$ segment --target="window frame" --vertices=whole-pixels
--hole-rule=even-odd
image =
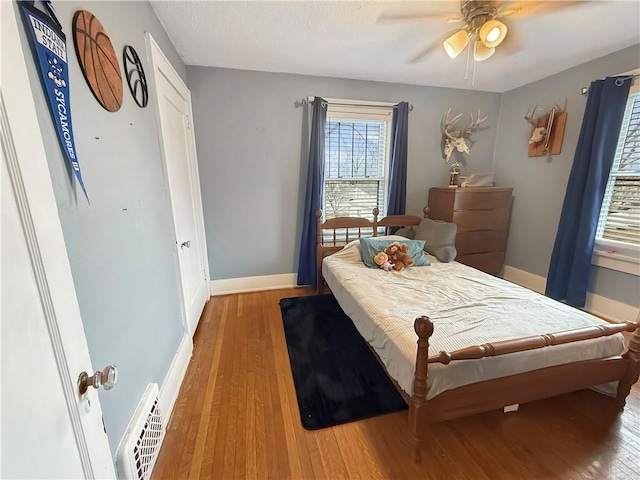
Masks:
[[[384,203],[383,208],[378,207],[380,211],[379,218],[385,215],[388,202],[391,149],[391,134],[393,114],[393,105],[380,102],[373,102],[339,101],[340,105],[332,105],[329,100],[326,121],[328,123],[336,119],[371,121],[383,121],[387,123],[387,132],[385,142],[385,159],[384,174],[382,178],[384,189]],[[326,220],[325,195],[325,187],[328,179],[325,175],[323,181],[323,193],[321,201],[322,215],[322,221]],[[368,178],[352,177],[356,181],[379,181],[380,177]],[[357,103],[366,103],[366,107]],[[351,177],[347,177],[344,181],[349,181]]]
[[[640,277],[640,246],[625,242],[617,241],[604,238],[596,238],[595,240],[591,263],[593,265],[626,273]],[[629,96],[640,93],[640,82],[636,78],[633,82],[629,92]],[[640,74],[640,68],[626,73],[620,75],[631,75]]]

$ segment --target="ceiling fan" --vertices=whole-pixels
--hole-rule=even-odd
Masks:
[[[466,1],[461,4],[461,12],[464,23],[463,27],[445,40],[443,46],[446,53],[452,59],[459,55],[467,46],[471,37],[475,37],[473,44],[473,55],[475,61],[482,61],[491,57],[495,53],[495,48],[503,41],[507,34],[507,26],[496,18],[500,12],[500,2],[479,0],[477,1]]]
[[[449,23],[463,22],[462,26],[444,40],[442,45],[448,56],[452,59],[456,57],[472,42],[473,59],[477,62],[486,60],[494,54],[497,47],[503,42],[508,32],[508,27],[501,19],[505,17],[516,18],[522,18],[551,12],[584,3],[583,1],[502,1],[480,0],[461,0],[460,5],[460,14],[450,13],[430,13],[411,15],[386,15],[379,20],[388,21],[441,21]],[[414,62],[431,51],[434,47],[430,46],[420,54],[414,57]]]

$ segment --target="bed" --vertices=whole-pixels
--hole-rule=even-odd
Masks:
[[[622,409],[632,386],[640,375],[640,325],[638,321],[621,324],[612,324],[506,281],[455,262],[444,264],[429,256],[431,267],[411,267],[399,273],[367,268],[362,262],[358,246],[360,236],[372,236],[396,240],[401,237],[382,237],[393,227],[412,227],[421,223],[422,217],[408,215],[388,216],[378,220],[378,210],[373,210],[373,221],[363,218],[334,218],[321,222],[321,211],[317,212],[317,240],[318,290],[322,291],[325,281],[344,311],[352,320],[408,404],[412,461],[419,463],[424,434],[428,424],[545,398],[589,387],[596,387],[615,396],[615,407]],[[628,350],[624,353],[623,331],[634,332]]]

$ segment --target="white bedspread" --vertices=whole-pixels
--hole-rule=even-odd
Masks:
[[[327,283],[344,311],[353,321],[358,330],[381,358],[389,374],[407,394],[412,394],[417,341],[413,325],[417,316],[426,315],[434,322],[434,333],[430,340],[430,354],[464,348],[468,346],[538,334],[550,333],[606,323],[600,319],[509,282],[455,262],[444,264],[429,256],[432,266],[408,268],[399,273],[368,268],[361,262],[357,239],[340,251],[324,259],[322,270]],[[621,334],[608,337],[479,360],[456,361],[448,365],[429,364],[428,399],[448,390],[468,384],[560,364],[619,355],[623,350],[623,338]]]

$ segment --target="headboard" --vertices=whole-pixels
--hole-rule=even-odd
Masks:
[[[322,210],[316,210],[317,226],[317,283],[318,293],[322,292],[324,284],[322,273],[322,262],[324,257],[342,249],[346,244],[363,236],[378,236],[380,230],[384,229],[385,234],[390,228],[411,227],[418,225],[422,221],[422,217],[411,215],[390,215],[378,220],[379,209],[373,208],[373,221],[362,217],[335,217],[322,222]],[[429,207],[424,207],[423,211],[425,219],[429,212]],[[329,230],[332,234],[326,235]]]

